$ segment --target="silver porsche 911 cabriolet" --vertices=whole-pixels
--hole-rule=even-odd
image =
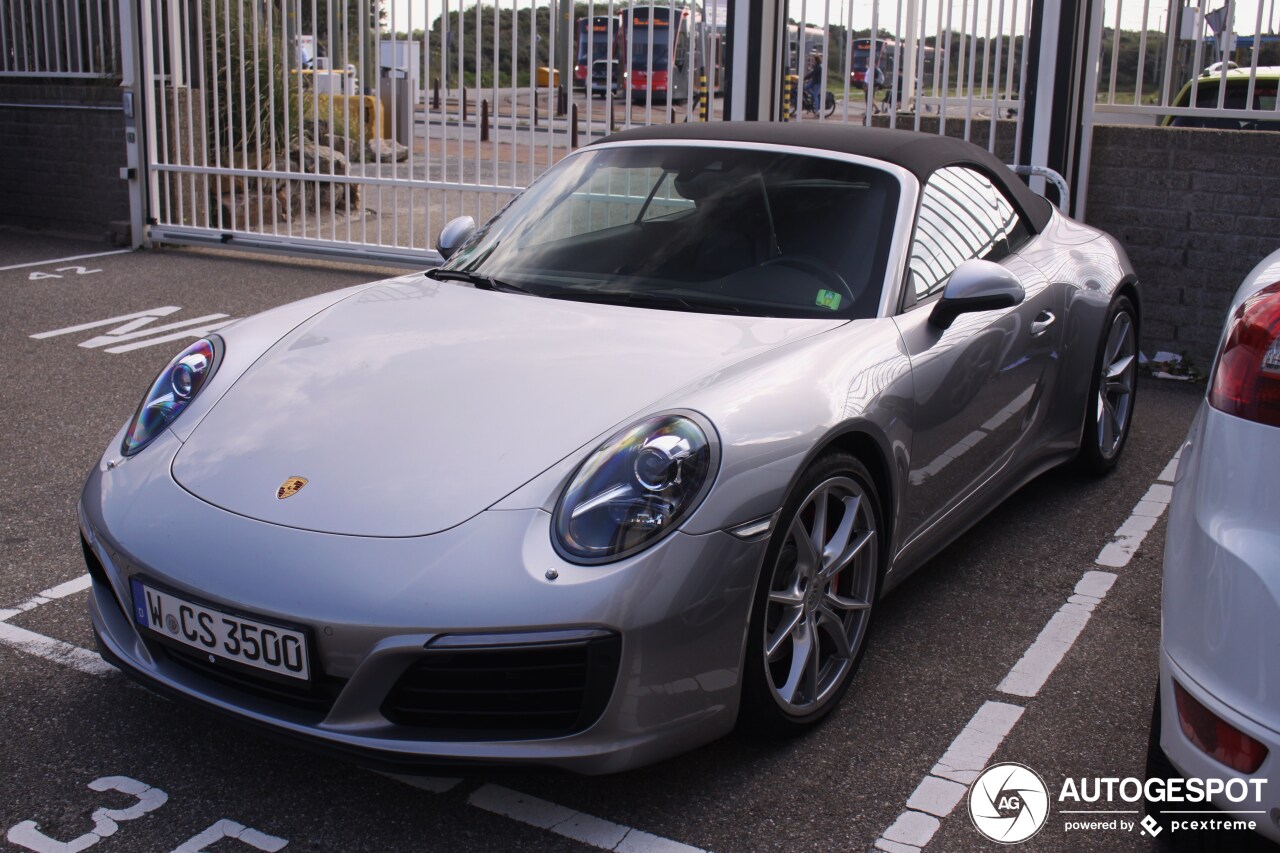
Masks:
[[[881,596],[1031,477],[1068,460],[1103,473],[1121,454],[1133,413],[1139,295],[1132,268],[1114,239],[1059,214],[986,151],[956,140],[898,131],[750,123],[624,132],[567,156],[482,228],[458,219],[441,234],[442,268],[303,300],[239,322],[191,345],[166,366],[87,479],[78,517],[93,587],[90,608],[103,656],[151,688],[372,765],[391,767],[461,761],[543,763],[595,774],[638,766],[708,742],[741,723],[783,734],[811,727],[836,706],[859,666]]]

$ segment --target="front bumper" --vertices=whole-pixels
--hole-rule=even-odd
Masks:
[[[744,542],[724,532],[693,536],[675,533],[642,554],[609,566],[585,567],[564,562],[551,546],[549,514],[541,510],[487,511],[453,529],[429,536],[394,539],[329,535],[263,523],[212,507],[175,484],[164,462],[177,450],[177,440],[167,433],[152,448],[111,471],[100,465],[87,480],[79,511],[81,531],[92,557],[91,618],[105,659],[158,690],[365,764],[400,769],[463,762],[538,763],[589,773],[614,772],[660,760],[725,735],[736,721],[747,621],[765,542]],[[615,681],[596,723],[570,735],[548,737],[445,736],[430,728],[391,723],[382,706],[401,677],[445,637],[519,646],[555,631],[620,637]],[[315,667],[333,694],[307,706],[233,684],[174,656],[131,622],[129,580],[138,575],[214,607],[306,627],[313,638]]]

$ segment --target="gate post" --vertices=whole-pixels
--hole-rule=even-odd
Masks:
[[[726,75],[726,118],[735,121],[775,121],[779,119],[781,82],[786,21],[784,0],[730,0],[727,25],[729,45]]]
[[[1027,50],[1028,72],[1023,101],[1030,108],[1024,122],[1018,159],[1020,164],[1046,166],[1065,176],[1074,196],[1079,196],[1081,157],[1090,140],[1085,127],[1086,114],[1091,114],[1091,100],[1086,110],[1085,99],[1096,97],[1087,83],[1089,65],[1099,61],[1087,51],[1094,18],[1101,15],[1101,4],[1086,0],[1033,0]],[[1032,187],[1043,190],[1043,178],[1032,178]],[[1077,199],[1076,210],[1082,211],[1082,199]]]
[[[139,28],[137,0],[119,0],[117,4],[121,78],[120,87],[124,105],[126,148],[126,165],[121,170],[121,178],[127,180],[130,212],[130,247],[136,249],[143,245],[147,206],[146,195],[146,184],[150,176],[142,161],[146,143],[139,129],[139,118],[144,115],[144,99],[148,94],[140,83],[142,76],[139,65],[140,57],[136,44]]]

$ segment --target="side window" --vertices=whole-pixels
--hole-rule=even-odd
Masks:
[[[1019,247],[1030,236],[1030,231],[1010,203],[988,178],[970,168],[948,167],[934,173],[924,187],[909,259],[909,267],[912,292],[908,298],[917,302],[939,293],[953,270],[966,260],[979,259],[998,261]]]

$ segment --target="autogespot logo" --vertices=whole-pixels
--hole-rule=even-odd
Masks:
[[[1031,838],[1043,828],[1049,815],[1049,799],[1047,787],[1039,774],[1024,765],[1010,762],[992,765],[983,771],[970,787],[968,797],[968,806],[971,819],[976,829],[988,839],[1003,844],[1015,844]]]

